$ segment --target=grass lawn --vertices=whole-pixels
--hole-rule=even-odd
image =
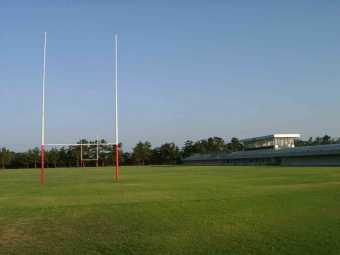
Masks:
[[[0,171],[0,254],[190,254],[309,254],[340,255],[340,168],[233,167],[229,166],[174,166],[149,167],[122,167],[121,172],[121,180],[119,184],[112,183],[113,168],[85,169],[46,169],[46,187],[39,187],[39,170],[12,170]]]

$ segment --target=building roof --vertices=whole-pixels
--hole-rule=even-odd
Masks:
[[[250,142],[254,142],[262,140],[267,140],[275,138],[294,138],[296,139],[301,137],[301,135],[299,134],[270,134],[272,135],[260,136],[261,137],[248,138],[240,140],[241,142],[245,143]]]

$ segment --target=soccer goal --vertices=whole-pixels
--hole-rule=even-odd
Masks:
[[[114,142],[102,143],[99,142],[98,137],[95,144],[91,143],[77,143],[61,144],[45,143],[45,126],[46,122],[45,119],[46,113],[45,109],[46,95],[45,91],[46,85],[46,71],[47,49],[47,32],[44,33],[43,58],[43,66],[42,89],[42,105],[41,128],[41,157],[40,180],[40,184],[43,185],[45,184],[45,150],[48,147],[52,148],[55,147],[80,147],[80,162],[82,167],[84,167],[86,161],[96,161],[96,165],[98,166],[99,156],[99,148],[102,147],[109,146],[113,147],[113,152],[115,148],[115,173],[114,180],[117,182],[119,179],[119,155],[118,118],[118,37],[116,33],[114,36],[114,56],[115,60],[114,69],[115,76],[113,84],[114,88],[114,118],[115,126],[113,129],[115,140]],[[96,146],[96,154],[94,158],[90,157],[85,157],[83,149],[90,146]]]

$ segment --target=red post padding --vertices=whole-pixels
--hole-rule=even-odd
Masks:
[[[45,156],[44,145],[41,145],[41,162],[40,177],[40,184],[43,185],[44,185],[45,181]]]
[[[120,180],[119,179],[119,146],[117,143],[116,148],[116,181]]]

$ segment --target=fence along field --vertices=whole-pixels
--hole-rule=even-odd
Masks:
[[[340,168],[233,167],[229,166],[167,166],[159,167],[145,166],[143,167],[122,167],[120,182],[112,186],[113,168],[90,168],[46,169],[46,186],[37,185],[38,170],[0,170],[0,254],[309,254],[340,254]]]

